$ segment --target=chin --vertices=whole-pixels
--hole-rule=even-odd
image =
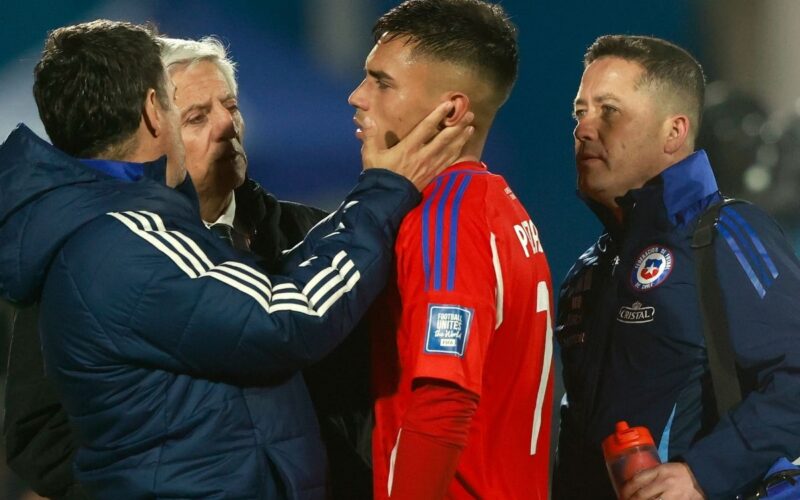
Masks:
[[[603,192],[602,188],[596,186],[592,186],[586,179],[578,179],[577,189],[582,196],[586,198],[591,199],[595,201],[600,202],[602,197]]]

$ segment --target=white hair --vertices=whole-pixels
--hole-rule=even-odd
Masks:
[[[228,56],[225,46],[215,37],[209,36],[198,40],[157,37],[162,45],[161,58],[164,65],[169,72],[176,66],[183,65],[190,66],[201,61],[210,61],[217,66],[226,80],[233,95],[238,95],[238,87],[235,75],[236,65]]]

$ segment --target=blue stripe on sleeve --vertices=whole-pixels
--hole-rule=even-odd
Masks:
[[[739,223],[739,225],[745,229],[761,257],[766,264],[773,279],[778,277],[779,273],[774,263],[765,248],[760,238],[747,221],[738,213],[734,209],[724,211],[723,215],[727,214]]]
[[[454,290],[455,282],[457,251],[458,225],[460,203],[469,183],[470,183],[472,176],[468,174],[463,177],[460,185],[456,193],[451,213],[450,232],[448,259],[447,290],[450,291]]]
[[[435,180],[435,184],[431,194],[424,204],[422,212],[421,229],[422,258],[425,280],[423,289],[428,290],[430,281],[430,260],[429,237],[429,228],[430,210],[432,203],[438,192],[441,186],[442,178],[440,177]]]
[[[759,258],[758,253],[752,241],[734,221],[723,213],[719,221],[721,225],[725,225],[731,235],[736,239],[754,270],[767,289],[771,283],[772,280],[762,260]]]
[[[440,290],[442,279],[442,265],[444,245],[443,244],[444,220],[444,212],[447,205],[447,199],[449,196],[457,175],[451,174],[448,179],[444,189],[443,193],[438,202],[435,231],[434,251],[433,290]]]
[[[725,239],[731,249],[759,295],[762,300],[766,292],[760,281],[733,237],[724,224],[718,224],[718,231]]]

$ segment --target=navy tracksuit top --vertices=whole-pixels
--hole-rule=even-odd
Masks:
[[[601,441],[614,431],[615,422],[625,420],[632,426],[646,426],[651,431],[662,460],[685,460],[709,498],[730,498],[749,489],[778,457],[800,455],[800,264],[778,225],[753,205],[737,204],[723,208],[714,245],[720,283],[746,399],[719,421],[716,413],[708,371],[701,315],[695,284],[695,262],[690,244],[697,218],[711,204],[721,199],[708,159],[702,150],[670,167],[640,189],[632,190],[618,200],[624,214],[621,226],[605,208],[588,203],[605,224],[606,232],[578,260],[566,277],[560,292],[556,336],[561,347],[566,395],[562,405],[562,419],[553,491],[555,499],[598,499],[615,497],[602,458]]]

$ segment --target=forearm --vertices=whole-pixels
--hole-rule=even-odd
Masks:
[[[390,492],[392,499],[443,499],[455,473],[461,452],[466,445],[473,416],[477,408],[478,396],[450,383],[428,379],[414,390],[409,408],[404,417],[401,432],[398,441]]]
[[[321,358],[343,340],[386,284],[392,259],[394,240],[403,217],[419,200],[419,194],[409,182],[388,172],[373,171],[365,174],[332,220],[337,222],[332,231],[309,238],[304,244],[308,258],[276,276],[265,275],[249,261],[213,263],[199,247],[191,247],[176,239],[174,251],[167,255],[175,264],[165,261],[162,249],[157,246],[132,246],[131,252],[117,259],[141,263],[129,279],[117,276],[136,290],[146,290],[139,300],[132,326],[148,338],[116,337],[120,353],[142,355],[138,361],[152,362],[157,359],[169,369],[212,378],[257,383],[296,371]],[[155,240],[154,231],[147,232],[136,226],[139,222],[123,214],[112,214],[148,243]],[[197,256],[192,269],[173,258],[177,253]],[[110,263],[106,274],[119,276],[120,264]],[[109,297],[102,296],[95,299],[106,303]],[[170,309],[169,316],[162,313],[165,307]],[[150,269],[144,273],[142,262]],[[151,277],[142,283],[142,275]]]

